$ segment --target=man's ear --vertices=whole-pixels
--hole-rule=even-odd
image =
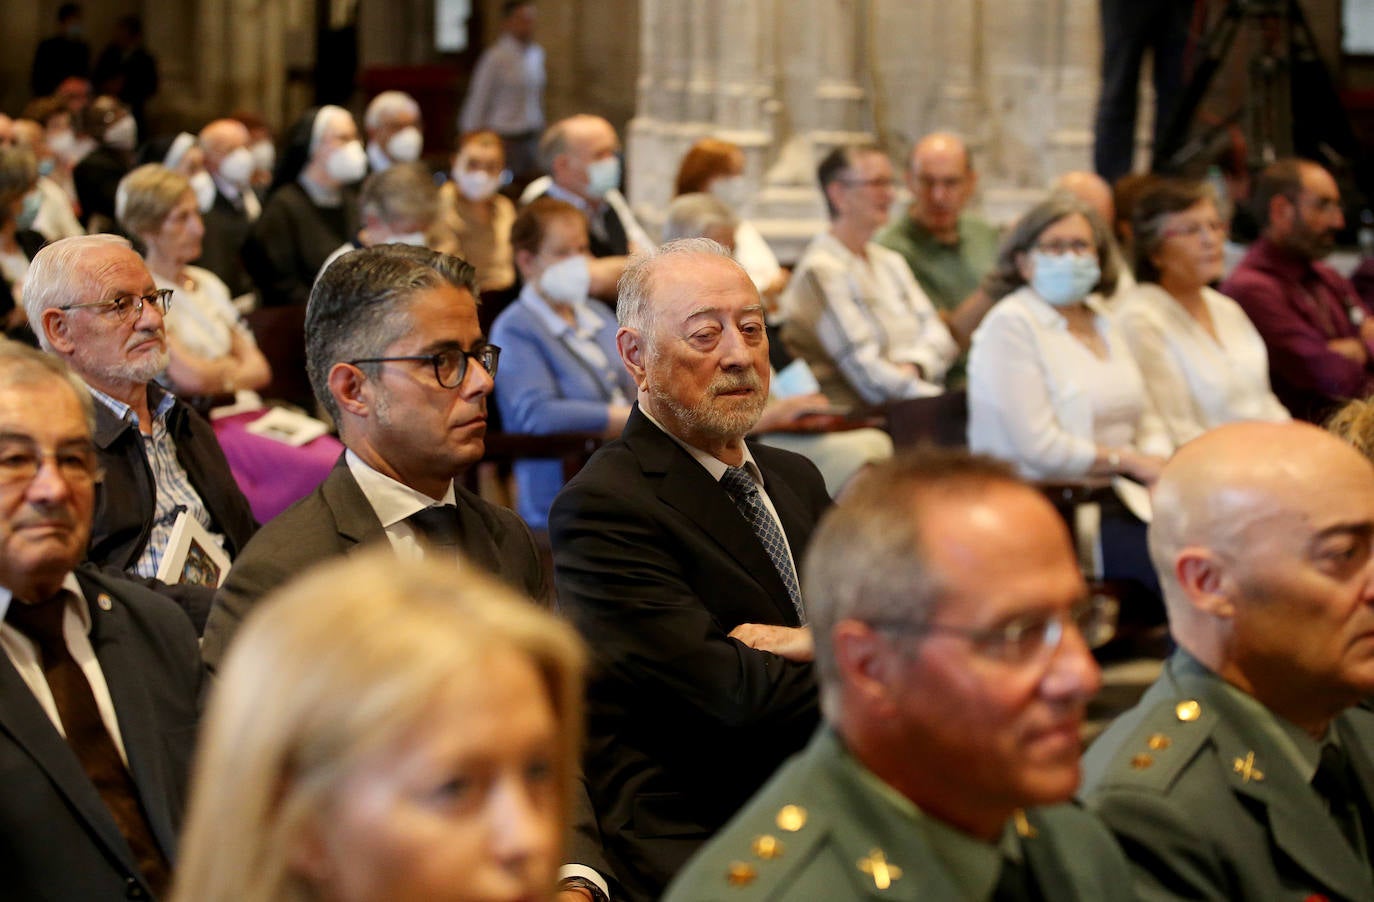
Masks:
[[[846,691],[864,697],[867,710],[879,713],[889,709],[896,711],[893,687],[901,684],[893,670],[900,663],[889,641],[869,624],[853,619],[839,621],[831,631],[831,644],[840,684],[846,687]]]
[[[1212,549],[1190,545],[1182,549],[1175,558],[1174,575],[1185,596],[1193,608],[1214,618],[1229,619],[1234,616],[1234,581],[1225,564]]]
[[[627,327],[622,327],[617,331],[616,342],[622,361],[631,375],[639,389],[643,389],[646,382],[645,353],[645,343],[644,338],[637,330]]]
[[[40,326],[44,335],[54,351],[63,356],[69,356],[75,349],[75,341],[72,339],[64,312],[53,308],[48,308],[42,311],[40,318]]]
[[[1293,222],[1297,212],[1296,201],[1282,194],[1277,194],[1270,198],[1267,214],[1269,228],[1278,230],[1279,234],[1286,235],[1292,230]]]
[[[357,417],[367,417],[373,409],[372,390],[372,382],[360,368],[354,365],[340,362],[333,365],[329,372],[327,382],[330,393],[341,412],[345,412]]]

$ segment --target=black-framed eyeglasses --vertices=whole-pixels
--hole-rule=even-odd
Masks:
[[[1050,655],[1062,642],[1068,623],[1072,623],[1090,648],[1098,648],[1110,641],[1116,633],[1118,602],[1110,596],[1098,594],[1080,601],[1064,612],[1036,612],[1014,618],[999,626],[987,628],[970,628],[932,622],[915,623],[902,620],[868,620],[869,625],[877,629],[919,635],[934,633],[956,636],[969,641],[976,652],[991,659],[1014,665],[1027,664]]]
[[[452,389],[460,386],[466,376],[468,359],[474,359],[493,379],[497,371],[501,348],[491,344],[485,344],[471,350],[465,350],[457,347],[445,349],[430,355],[414,355],[356,359],[347,362],[351,365],[372,364],[403,361],[426,362],[432,365],[436,380],[441,387]]]
[[[173,293],[173,289],[158,289],[146,295],[126,295],[103,301],[62,305],[56,308],[63,311],[77,309],[96,309],[103,308],[103,312],[111,312],[121,322],[128,320],[132,313],[135,320],[141,315],[145,305],[155,306],[161,313],[166,314],[170,309]]]

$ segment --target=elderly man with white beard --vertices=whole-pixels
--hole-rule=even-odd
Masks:
[[[555,500],[549,522],[561,605],[589,641],[597,675],[589,688],[589,737],[585,769],[609,857],[628,900],[657,898],[672,875],[815,730],[818,714],[809,632],[796,573],[804,550],[829,497],[816,467],[800,455],[745,442],[767,399],[769,371],[763,306],[749,276],[718,244],[701,238],[672,242],[632,262],[619,284],[617,345],[637,388],[637,401],[620,438],[601,449]]]

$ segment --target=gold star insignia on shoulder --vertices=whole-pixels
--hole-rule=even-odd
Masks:
[[[1255,755],[1253,751],[1248,751],[1245,759],[1235,758],[1233,764],[1234,772],[1241,775],[1243,784],[1251,781],[1260,782],[1264,780],[1265,776],[1263,772],[1255,766]]]
[[[876,889],[883,890],[889,889],[893,882],[901,878],[903,872],[900,867],[887,861],[882,849],[873,849],[867,857],[859,861],[857,865],[860,871],[872,877],[874,881]]]
[[[1153,763],[1153,757],[1145,753],[1140,753],[1132,757],[1130,761],[1130,765],[1133,769],[1142,770],[1151,767]]]
[[[1015,827],[1019,836],[1028,839],[1033,839],[1038,836],[1038,832],[1034,826],[1030,823],[1023,809],[1016,809],[1013,814]]]
[[[1179,702],[1176,706],[1175,711],[1177,719],[1182,722],[1191,722],[1195,721],[1200,717],[1202,712],[1200,704],[1195,700],[1190,699]]]
[[[776,817],[776,823],[779,828],[787,832],[797,832],[805,826],[808,816],[805,807],[793,804],[789,804],[780,809]]]
[[[760,835],[753,840],[751,847],[755,856],[763,860],[771,860],[782,857],[783,852],[783,844],[775,837],[771,835]]]
[[[1160,751],[1167,749],[1171,746],[1172,742],[1170,738],[1166,735],[1161,733],[1155,733],[1150,736],[1147,741],[1147,745],[1151,750]]]
[[[751,865],[744,862],[732,862],[728,869],[726,877],[728,885],[736,887],[745,887],[752,883],[757,877],[757,870]]]

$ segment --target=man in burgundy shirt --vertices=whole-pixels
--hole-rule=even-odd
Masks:
[[[1318,422],[1345,400],[1374,393],[1374,310],[1363,302],[1349,281],[1319,261],[1333,250],[1336,233],[1345,225],[1338,190],[1333,177],[1317,163],[1289,158],[1272,164],[1260,175],[1256,190],[1256,211],[1264,226],[1262,234],[1221,289],[1240,303],[1264,339],[1268,349],[1271,381],[1276,394],[1297,418]]]

